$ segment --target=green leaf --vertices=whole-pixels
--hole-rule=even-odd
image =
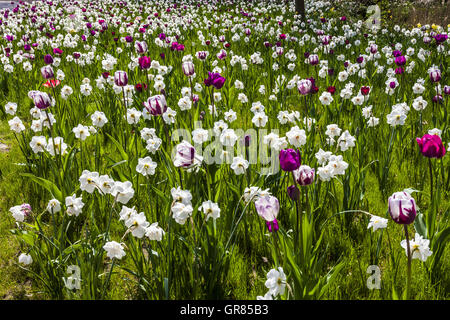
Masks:
[[[22,176],[30,178],[32,181],[38,184],[48,190],[53,196],[55,198],[61,202],[63,202],[62,195],[62,193],[54,183],[46,179],[40,177],[36,177],[35,175],[27,173],[21,173]]]
[[[117,148],[121,155],[123,159],[127,160],[129,159],[128,155],[125,151],[120,143],[114,138],[109,134],[105,132],[105,133],[111,140]]]
[[[426,225],[424,221],[423,215],[424,214],[420,213],[416,216],[414,223],[414,225],[416,232],[418,232],[422,237],[427,238],[427,230]]]

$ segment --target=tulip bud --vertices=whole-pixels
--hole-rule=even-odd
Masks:
[[[41,75],[42,75],[44,79],[50,79],[54,77],[54,73],[52,67],[48,65],[41,68]]]
[[[298,169],[293,171],[293,174],[295,179],[299,185],[304,186],[312,184],[314,180],[315,174],[315,169],[311,168],[310,167],[305,165],[301,165]]]
[[[116,85],[122,87],[127,85],[128,83],[128,77],[126,72],[124,71],[116,71],[114,75],[114,80]]]
[[[299,199],[300,195],[300,191],[296,185],[292,185],[287,188],[287,192],[289,196],[293,201],[297,201]]]
[[[426,134],[421,138],[416,138],[417,143],[418,143],[420,150],[420,151],[425,157],[432,158],[441,158],[445,155],[446,151],[441,139],[438,135],[434,135]]]
[[[388,199],[389,211],[392,218],[396,223],[401,224],[409,224],[413,222],[416,216],[416,204],[414,199],[408,193],[404,192],[396,192]]]
[[[439,69],[434,69],[434,70],[430,72],[430,80],[433,82],[439,82],[441,79],[441,73]]]
[[[299,168],[301,164],[301,161],[300,150],[287,149],[285,150],[280,150],[279,157],[280,165],[283,171],[289,171],[287,172],[293,171]]]
[[[45,64],[47,64],[48,65],[53,63],[53,57],[49,54],[48,54],[44,56],[44,60]]]
[[[311,92],[312,87],[312,83],[309,79],[305,79],[299,81],[297,86],[300,93],[300,94],[305,95],[306,95]]]
[[[165,98],[164,95],[158,95],[150,97],[145,103],[144,101],[144,105],[148,111],[148,112],[154,116],[162,115],[167,109],[167,103]]]
[[[151,65],[151,59],[149,57],[145,56],[141,56],[138,61],[139,65],[141,69],[149,69]]]
[[[136,41],[135,44],[135,49],[138,54],[142,54],[148,51],[148,47],[145,41],[141,41],[143,42]]]
[[[186,61],[182,63],[182,69],[185,75],[189,77],[190,76],[192,76],[195,72],[195,70],[194,65],[192,61]]]

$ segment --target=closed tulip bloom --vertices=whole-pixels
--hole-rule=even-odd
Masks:
[[[154,95],[156,96],[149,97],[149,98],[144,104],[149,113],[155,116],[161,115],[166,112],[167,108],[167,103],[165,98],[164,95]]]
[[[151,59],[147,56],[141,56],[138,61],[139,65],[141,69],[149,69],[151,65]]]
[[[289,171],[287,172],[293,171],[297,169],[301,166],[301,161],[300,150],[287,149],[285,150],[281,150],[279,154],[279,157],[280,165],[283,171]]]
[[[195,72],[194,65],[192,61],[186,61],[182,63],[182,69],[185,75],[189,77],[190,76],[192,76]]]
[[[399,56],[395,58],[395,64],[398,66],[402,66],[406,64],[406,58],[403,56]]]
[[[292,185],[287,188],[287,192],[289,196],[293,201],[297,201],[299,199],[300,195],[300,191],[296,185]]]
[[[294,177],[299,185],[304,186],[312,184],[314,180],[315,174],[315,169],[310,167],[306,165],[301,165],[298,169],[293,171]]]
[[[44,56],[44,60],[45,64],[47,64],[48,65],[53,63],[54,62],[53,57],[49,54],[48,54]]]
[[[430,80],[433,82],[439,82],[441,79],[441,73],[439,69],[435,69],[430,72]]]
[[[278,199],[276,197],[272,196],[265,196],[263,197],[259,197],[255,202],[255,207],[258,214],[261,217],[265,220],[269,222],[271,222],[275,220],[278,214],[280,208]]]
[[[54,77],[54,75],[53,68],[50,66],[48,65],[41,68],[41,75],[42,75],[44,79],[50,79]]]
[[[135,49],[137,53],[142,54],[148,51],[148,47],[145,41],[139,42],[140,41],[136,41],[135,44]]]
[[[114,75],[114,81],[117,86],[121,86],[122,87],[127,85],[128,83],[128,76],[126,72],[124,71],[116,71]]]
[[[216,73],[208,72],[208,78],[204,80],[204,84],[207,86],[211,86],[211,85],[217,89],[221,89],[223,86],[226,79],[223,77],[218,73]]]
[[[408,193],[404,192],[396,192],[388,199],[389,211],[392,218],[396,223],[401,224],[409,224],[413,222],[416,216],[416,204],[414,199]]]
[[[32,98],[34,103],[37,108],[42,109],[40,110],[46,109],[51,106],[51,100],[48,94],[44,92],[36,91],[38,92],[33,93]]]
[[[426,134],[421,138],[416,138],[417,143],[418,143],[420,150],[420,151],[425,157],[432,158],[441,158],[445,155],[446,151],[441,139],[438,135],[434,135]]]
[[[202,157],[197,155],[196,152],[195,148],[189,143],[187,141],[183,140],[181,143],[176,146],[176,152],[174,160],[174,164],[176,168],[177,167],[189,168],[196,165],[200,163],[203,159]]]
[[[309,94],[311,91],[313,84],[312,86],[312,82],[308,79],[304,79],[299,81],[297,86],[300,93],[300,94],[305,95]]]
[[[444,90],[443,90],[446,95],[450,95],[450,86],[446,85],[444,86]]]
[[[312,65],[317,65],[319,63],[319,59],[318,55],[314,54],[312,55],[310,55],[308,59],[309,59],[309,63]]]

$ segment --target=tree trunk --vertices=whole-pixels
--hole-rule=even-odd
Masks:
[[[304,21],[305,17],[305,1],[303,0],[295,0],[295,9],[297,13],[297,14],[301,15],[301,17]]]

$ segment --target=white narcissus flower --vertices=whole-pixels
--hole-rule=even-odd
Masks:
[[[333,138],[339,136],[341,134],[341,130],[338,126],[337,124],[329,124],[331,125],[327,125],[327,129],[325,133],[327,136]]]
[[[355,138],[352,136],[350,134],[348,130],[346,130],[339,138],[337,142],[341,150],[341,151],[345,151],[352,147],[356,146],[355,145],[356,138]]]
[[[67,214],[70,216],[74,215],[77,216],[82,212],[82,208],[84,207],[84,203],[82,202],[82,198],[77,198],[75,194],[74,195],[66,197],[65,199],[65,203],[67,210]]]
[[[429,246],[430,240],[426,239],[422,239],[424,238],[416,232],[415,237],[415,238],[410,240],[410,250],[412,257],[412,259],[419,259],[424,262],[426,261],[428,257],[432,255],[433,251],[430,251]],[[406,255],[407,253],[407,243],[406,239],[401,241],[401,245],[405,250]]]
[[[92,124],[97,127],[102,128],[108,121],[108,120],[105,115],[104,112],[99,111],[95,111],[91,116]]]
[[[257,296],[257,300],[273,300],[273,297],[270,291],[269,291],[263,296]]]
[[[203,129],[201,128],[197,128],[199,129],[195,129],[192,133],[192,138],[195,144],[202,144],[202,143],[207,141],[209,137],[208,134],[208,130]]]
[[[183,225],[187,222],[186,221],[191,215],[193,211],[192,205],[190,204],[187,205],[181,202],[176,202],[172,207],[171,212],[172,210],[172,215],[176,222],[182,225]]]
[[[223,146],[230,146],[230,147],[234,146],[234,145],[238,139],[238,137],[235,133],[233,129],[226,129],[224,130],[223,130],[220,136],[220,141]]]
[[[122,203],[123,204],[127,204],[132,197],[134,196],[134,189],[132,188],[132,184],[129,180],[125,182],[115,182],[113,188],[111,192],[112,196],[116,198],[118,202]]]
[[[367,229],[370,229],[372,226],[373,230],[372,231],[374,232],[379,229],[382,229],[387,227],[388,219],[383,218],[378,216],[372,215],[369,223]]]
[[[287,137],[289,143],[293,145],[294,147],[298,148],[306,144],[307,137],[306,136],[305,130],[301,129],[300,130],[298,126],[294,126],[286,133],[286,137]]]
[[[130,108],[132,109],[127,109],[127,114],[126,116],[128,124],[133,125],[137,125],[142,114],[142,112],[135,109],[136,108]]]
[[[87,170],[83,170],[82,174],[79,179],[80,185],[80,189],[87,192],[91,194],[93,193],[97,186],[97,181],[99,176],[99,172],[91,172]]]
[[[131,232],[134,237],[141,238],[145,235],[147,227],[149,226],[149,224],[147,220],[144,212],[142,212],[138,214],[133,212],[125,222],[125,226],[131,230]]]
[[[87,137],[90,136],[89,128],[86,126],[82,126],[84,125],[80,124],[72,130],[74,133],[76,138],[81,140],[82,141],[86,140]]]
[[[61,209],[61,204],[59,200],[55,199],[53,199],[49,200],[46,210],[47,209],[50,213],[54,213],[52,214],[59,212]]]
[[[18,262],[24,265],[30,265],[33,261],[33,260],[30,254],[21,253],[18,259]]]
[[[9,127],[10,125],[10,130],[14,131],[15,133],[19,133],[25,130],[25,127],[22,122],[21,119],[16,116],[14,118],[8,121]]]
[[[179,187],[177,188],[172,188],[171,190],[171,194],[175,202],[181,202],[187,205],[190,204],[191,204],[192,196],[192,195],[189,190],[183,190]]]
[[[176,123],[175,122],[175,118],[177,113],[169,107],[168,107],[166,111],[163,115],[163,119],[165,123],[170,124]]]
[[[164,230],[160,227],[158,226],[158,222],[154,222],[156,223],[152,223],[147,229],[145,235],[147,237],[151,240],[161,241],[163,237],[165,234]]]
[[[29,144],[31,148],[34,153],[44,152],[47,145],[47,141],[45,137],[46,136],[33,136],[32,139]]]
[[[10,115],[14,116],[17,110],[17,103],[12,102],[8,102],[5,106],[5,112]]]
[[[117,259],[122,259],[126,254],[123,248],[123,245],[115,241],[109,241],[111,242],[107,242],[103,247],[104,250],[107,251],[107,256],[112,259],[116,258]]]
[[[221,211],[217,203],[215,203],[210,200],[203,202],[201,206],[198,209],[198,210],[203,212],[206,216],[206,221],[208,221],[211,217],[215,220],[220,217],[220,211]]]
[[[138,159],[138,164],[136,167],[136,171],[144,176],[153,175],[155,174],[155,170],[157,166],[157,163],[153,161],[152,160],[148,155],[147,157]]]
[[[268,116],[264,113],[266,112],[258,112],[256,113],[255,113],[253,118],[252,119],[252,123],[257,127],[265,127],[265,124],[266,126],[268,120]]]
[[[279,295],[283,295],[285,291],[286,285],[286,275],[285,275],[282,267],[278,267],[278,270],[274,269],[271,269],[267,274],[267,279],[265,283],[265,286],[269,289],[268,293],[275,297]]]
[[[233,169],[235,174],[237,175],[244,174],[246,170],[249,166],[249,162],[243,158],[241,157],[234,157],[231,165],[231,169]]]
[[[113,179],[112,179],[107,175],[102,175],[97,178],[97,184],[100,191],[103,195],[107,194],[111,194],[113,190],[114,186],[115,183]]]
[[[319,98],[320,102],[324,105],[329,105],[333,102],[333,98],[330,92],[323,92]]]

